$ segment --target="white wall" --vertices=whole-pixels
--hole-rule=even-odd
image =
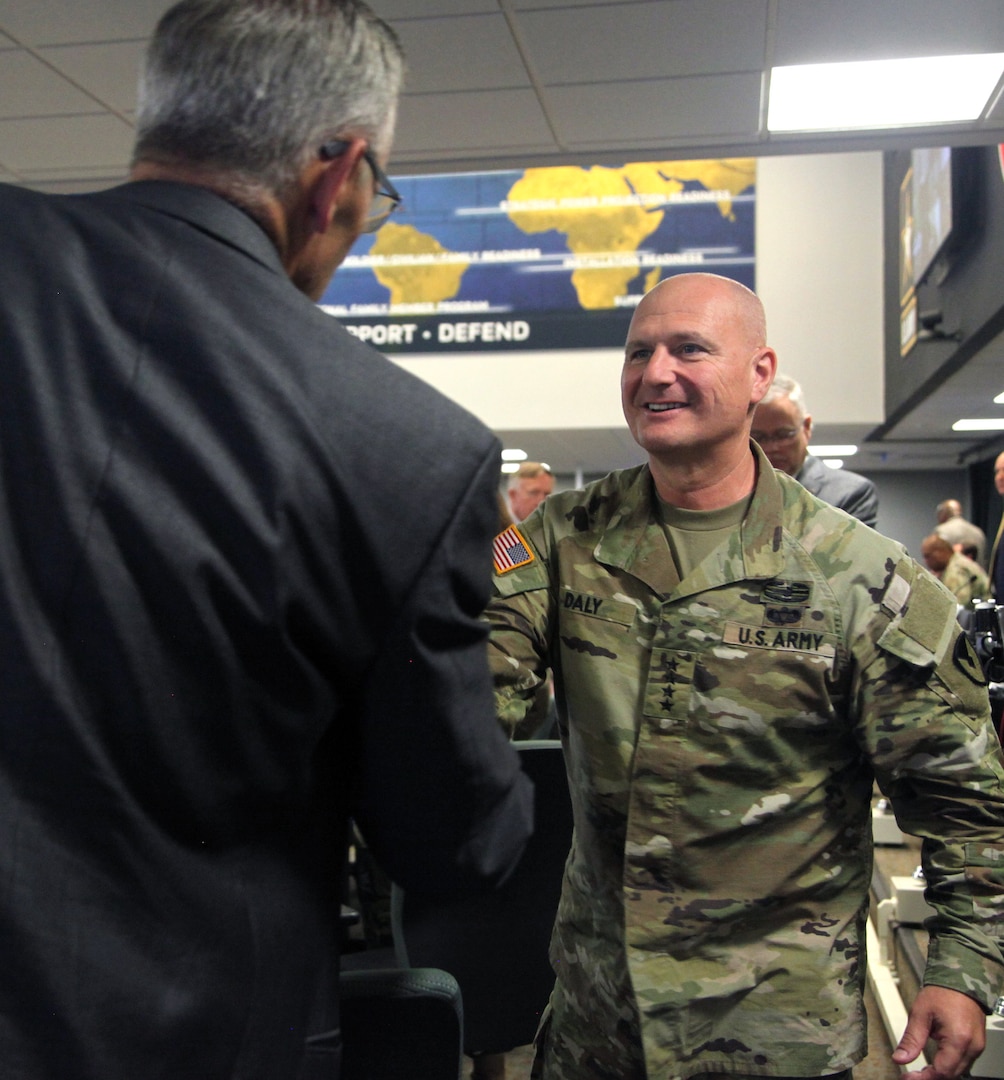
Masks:
[[[619,383],[623,354],[619,349],[423,355],[402,361],[403,366],[470,410],[493,430],[526,429],[557,429],[625,427],[619,392]]]
[[[778,353],[780,370],[801,382],[816,424],[865,424],[872,428],[884,420],[883,251],[882,220],[882,159],[879,153],[764,158],[758,162],[756,232],[757,290],[766,308],[769,340]]]
[[[882,158],[878,152],[767,158],[758,161],[756,219],[757,289],[767,308],[769,339],[778,351],[782,369],[802,383],[816,424],[862,424],[870,428],[883,421],[882,224]],[[616,350],[422,355],[400,362],[472,411],[494,430],[624,427],[617,387],[622,354]]]

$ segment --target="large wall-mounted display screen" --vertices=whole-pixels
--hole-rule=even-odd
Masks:
[[[405,202],[377,234],[361,238],[320,301],[325,310],[338,317],[352,333],[390,353],[621,347],[634,306],[648,288],[664,277],[683,271],[702,270],[726,275],[754,288],[755,159],[643,162],[620,166],[564,167],[393,178]]]
[[[953,176],[951,147],[914,149],[911,156],[912,174],[911,178],[913,223],[912,236],[912,272],[914,284],[918,284],[923,280],[951,234],[953,227]]]

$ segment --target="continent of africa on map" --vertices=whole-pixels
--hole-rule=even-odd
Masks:
[[[578,258],[570,278],[584,309],[611,308],[639,271],[637,253],[640,246],[658,228],[675,201],[684,201],[686,183],[698,183],[717,204],[723,218],[733,220],[732,201],[755,181],[755,159],[635,163],[619,167],[555,167],[527,169],[510,190],[505,206],[511,221],[525,234],[556,230],[564,236],[570,252]],[[646,289],[658,282],[660,272],[657,266],[646,277]]]

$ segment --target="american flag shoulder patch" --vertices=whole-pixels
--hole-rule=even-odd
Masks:
[[[495,572],[500,575],[535,561],[535,556],[530,549],[528,544],[515,526],[510,526],[496,537],[493,543],[493,559]]]

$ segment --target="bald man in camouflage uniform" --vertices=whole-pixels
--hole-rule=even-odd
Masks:
[[[557,496],[497,540],[491,647],[500,718],[516,732],[546,668],[553,668],[575,816],[575,833],[552,943],[556,983],[538,1040],[536,1074],[548,1080],[648,1080],[699,1075],[808,1077],[841,1075],[867,1053],[863,1004],[865,927],[871,867],[870,801],[876,777],[905,830],[924,838],[923,860],[935,916],[924,986],[894,1061],[914,1060],[930,1035],[940,1049],[920,1080],[960,1076],[983,1047],[984,1019],[1002,984],[1001,923],[1004,904],[1004,796],[999,744],[988,722],[988,694],[980,664],[955,623],[955,600],[906,551],[776,472],[749,437],[752,412],[777,368],[757,297],[734,282],[708,275],[679,275],[660,284],[642,300],[632,321],[622,378],[625,417],[650,463]]]

